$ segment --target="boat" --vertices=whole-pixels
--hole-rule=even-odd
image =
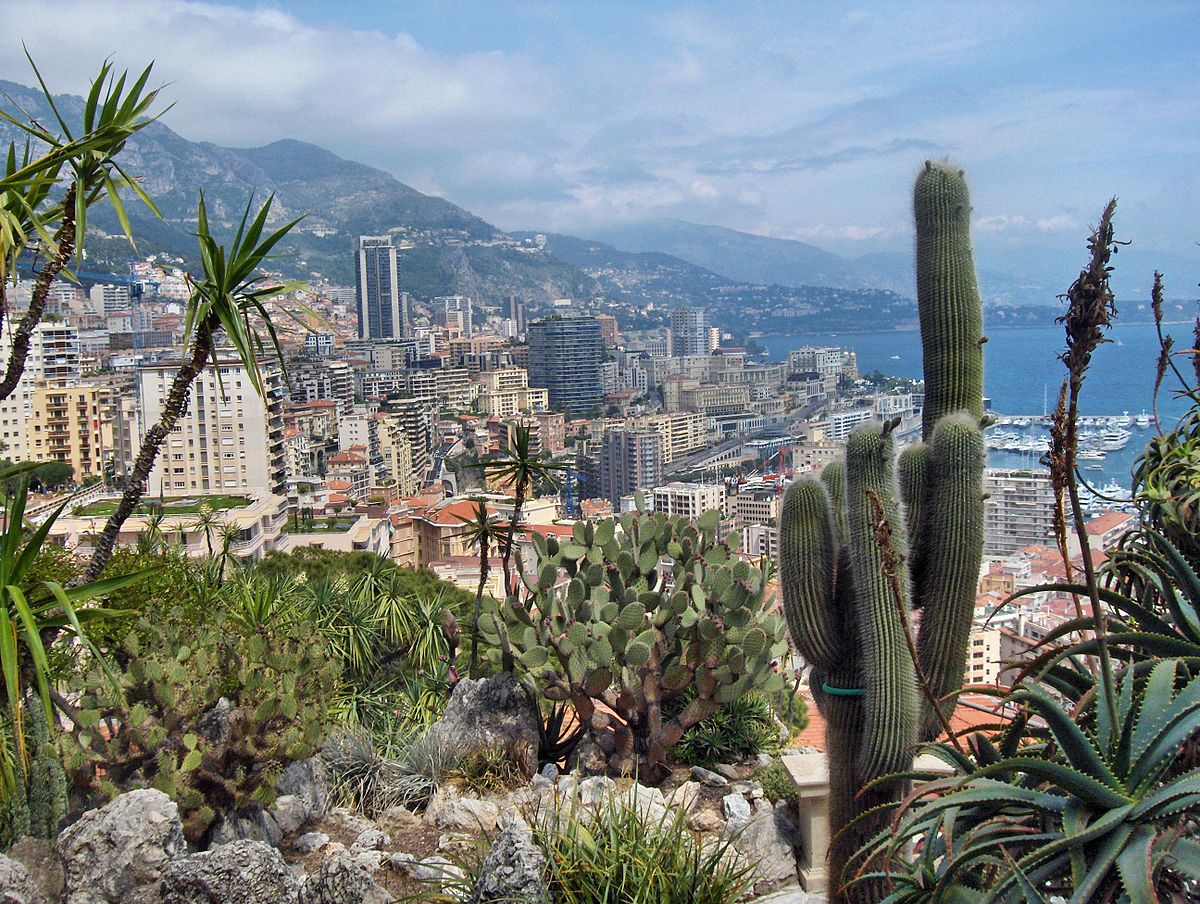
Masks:
[[[1148,429],[1151,424],[1151,417],[1144,409],[1135,419],[1135,423],[1139,429]]]
[[[1103,466],[1100,464],[1090,464],[1085,467],[1085,470],[1090,471],[1103,471]]]
[[[1105,457],[1105,452],[1098,450],[1086,449],[1078,452],[1077,457],[1082,460],[1089,460],[1094,461],[1103,460]]]

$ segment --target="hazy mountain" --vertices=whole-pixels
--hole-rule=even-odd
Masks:
[[[335,282],[348,283],[354,279],[354,245],[359,234],[378,234],[402,226],[419,247],[405,254],[406,287],[418,294],[436,295],[470,291],[491,297],[518,291],[539,300],[590,293],[595,287],[573,267],[543,255],[522,253],[502,245],[471,244],[503,236],[496,228],[453,203],[420,192],[378,169],[344,159],[318,146],[286,139],[263,147],[242,149],[189,141],[157,121],[132,138],[120,158],[123,168],[140,179],[164,216],[160,221],[137,201],[127,204],[140,253],[167,252],[192,262],[195,255],[194,223],[198,190],[203,189],[215,230],[232,230],[252,193],[260,204],[270,193],[275,195],[272,220],[276,225],[305,214],[305,220],[280,248],[284,255],[273,265],[293,276],[321,275]],[[121,272],[132,251],[123,239],[104,237],[120,232],[110,207],[101,205],[89,219],[88,271]],[[6,108],[18,105],[40,121],[53,122],[53,115],[39,91],[0,80]],[[65,95],[54,100],[69,123],[82,117],[83,99]],[[0,123],[0,140],[24,139],[14,127]]]

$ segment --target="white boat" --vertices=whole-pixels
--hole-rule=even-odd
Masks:
[[[1085,470],[1090,471],[1104,471],[1103,466],[1099,464],[1090,464],[1085,467]]]
[[[1105,452],[1098,450],[1087,449],[1079,452],[1077,456],[1080,460],[1101,461],[1105,458]]]
[[[1139,429],[1148,429],[1151,424],[1151,418],[1149,414],[1143,410],[1135,419],[1135,423]]]

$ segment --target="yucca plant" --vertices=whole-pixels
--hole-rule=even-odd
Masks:
[[[182,415],[194,381],[209,363],[217,336],[223,333],[247,371],[253,389],[264,398],[267,390],[259,365],[259,354],[265,348],[261,328],[282,362],[278,338],[265,304],[272,298],[290,291],[294,286],[265,280],[259,270],[278,243],[299,220],[294,220],[272,232],[265,231],[273,199],[269,198],[252,219],[249,201],[229,247],[219,244],[211,232],[205,200],[201,193],[197,214],[197,228],[202,274],[199,278],[189,278],[191,292],[186,308],[184,333],[187,356],[175,374],[158,423],[148,428],[118,507],[104,526],[84,578],[93,581],[100,575],[115,545],[121,527],[140,501],[161,446]]]

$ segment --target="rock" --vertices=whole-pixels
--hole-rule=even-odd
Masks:
[[[429,803],[425,817],[426,821],[440,829],[465,832],[488,832],[495,829],[500,813],[499,807],[494,803],[467,797],[457,798],[441,797],[440,790]]]
[[[226,814],[214,827],[210,836],[210,845],[217,846],[240,840],[251,840],[263,842],[273,847],[279,847],[284,834],[273,815],[257,804],[235,813]]]
[[[178,859],[169,864],[163,876],[162,891],[162,904],[219,904],[236,901],[240,904],[296,904],[299,892],[299,883],[278,850],[260,841],[250,840],[237,840],[210,850]]]
[[[4,855],[0,855],[0,904],[47,904],[47,900],[35,881],[23,864]]]
[[[772,765],[773,759],[769,754],[761,753],[755,757],[754,761],[757,768],[766,768]]]
[[[342,851],[325,859],[317,872],[309,875],[300,889],[299,904],[389,904],[395,900],[388,892],[376,883],[369,871],[356,863],[349,851]]]
[[[293,842],[293,846],[296,851],[306,854],[319,850],[326,846],[330,840],[330,836],[323,832],[309,832],[295,838]]]
[[[330,785],[327,770],[323,760],[319,755],[302,760],[294,761],[284,769],[276,786],[277,793],[281,796],[290,796],[297,799],[305,814],[304,822],[319,820],[329,812],[331,797]]]
[[[736,767],[729,764],[719,764],[714,767],[716,772],[730,781],[736,781],[740,779],[741,775],[739,771]]]
[[[699,766],[694,766],[691,770],[691,777],[704,785],[713,788],[725,787],[729,784],[729,780],[722,775]]]
[[[557,783],[557,792],[561,801],[568,805],[572,803],[577,795],[580,783],[579,779],[576,775],[567,774],[559,777]]]
[[[673,789],[666,798],[666,804],[669,808],[680,810],[686,814],[691,814],[700,803],[700,784],[695,781],[688,781]]]
[[[602,749],[594,742],[590,736],[585,735],[579,741],[569,755],[567,761],[567,767],[569,771],[578,775],[603,775],[607,772],[608,764],[608,757]]]
[[[350,849],[352,853],[376,850],[391,845],[391,839],[388,834],[376,828],[370,828],[361,833],[353,843]]]
[[[417,862],[417,858],[410,854],[403,852],[399,852],[389,855],[387,863],[394,869],[406,875],[411,875],[413,868]]]
[[[187,852],[176,804],[159,790],[143,789],[122,794],[101,808],[89,811],[59,835],[56,848],[64,864],[64,904],[157,904],[161,899],[160,889],[163,872],[170,862]]]
[[[327,819],[331,827],[335,829],[337,833],[346,836],[358,837],[364,832],[376,828],[374,823],[354,811],[344,808],[335,808],[329,812]]]
[[[734,792],[726,795],[722,801],[722,810],[726,819],[732,822],[748,822],[752,815],[750,804],[742,794]]]
[[[705,833],[714,832],[723,828],[725,824],[721,815],[713,809],[707,808],[693,812],[688,819],[689,827],[698,832]]]
[[[730,790],[734,792],[742,794],[753,799],[761,798],[763,794],[762,784],[755,780],[741,780],[734,783]]]
[[[309,821],[310,815],[307,808],[297,795],[280,795],[276,800],[269,813],[278,827],[283,836],[293,835]]]
[[[530,784],[531,789],[535,795],[539,796],[550,793],[555,789],[556,785],[552,780],[541,774],[534,776]]]
[[[420,816],[407,808],[400,806],[395,806],[386,810],[376,818],[376,824],[383,829],[393,835],[397,835],[420,825],[422,821]]]
[[[581,807],[592,808],[601,806],[616,792],[616,785],[613,780],[605,776],[594,776],[583,780],[578,786],[578,802]]]
[[[468,900],[472,904],[498,904],[517,901],[523,904],[543,904],[549,900],[546,884],[546,859],[535,843],[529,826],[521,821],[514,821],[505,828],[492,844],[481,865],[477,882]]]
[[[754,890],[759,894],[796,880],[796,868],[795,847],[798,837],[796,828],[782,808],[770,810],[765,808],[744,823],[737,823],[731,820],[725,831],[725,835],[732,838],[732,846],[748,863],[753,864],[754,876]]]
[[[356,853],[352,850],[351,854],[355,865],[363,869],[372,874],[378,871],[383,865],[388,856],[386,852],[378,850],[365,850]]]
[[[217,748],[225,747],[230,737],[232,726],[231,719],[234,707],[227,698],[221,697],[216,703],[199,717],[196,722],[196,727],[199,733],[212,745]]]
[[[507,672],[496,676],[479,680],[463,679],[456,684],[441,719],[429,728],[429,739],[450,749],[464,752],[478,748],[491,748],[503,750],[521,766],[526,776],[532,776],[537,770],[537,757],[539,745],[539,714],[528,694]]]
[[[425,882],[439,881],[454,878],[460,878],[462,874],[461,869],[444,857],[434,855],[415,862],[410,867],[409,874],[418,881]]]
[[[652,824],[658,824],[664,819],[666,812],[666,805],[662,792],[658,789],[645,786],[635,782],[626,790],[621,799],[622,804],[637,811],[645,820]]]
[[[8,852],[8,857],[23,865],[42,893],[49,901],[57,902],[62,900],[64,893],[64,874],[62,861],[50,842],[45,840],[26,836],[20,839]]]
[[[539,774],[549,780],[554,782],[559,776],[559,769],[556,763],[548,763],[542,767]]]

